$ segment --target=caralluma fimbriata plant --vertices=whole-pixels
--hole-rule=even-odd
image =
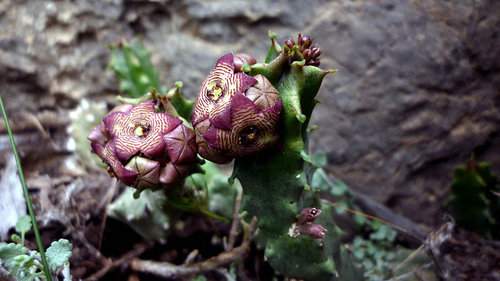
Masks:
[[[314,160],[308,151],[308,127],[323,78],[334,71],[319,69],[321,52],[310,37],[299,34],[297,38],[286,40],[282,46],[271,36],[271,45],[264,63],[259,63],[251,55],[229,53],[220,57],[202,84],[190,117],[194,132],[179,120],[188,119],[191,111],[191,103],[172,92],[158,95],[153,92],[134,101],[134,105],[123,105],[111,112],[89,137],[94,151],[108,164],[110,172],[124,183],[140,189],[166,187],[171,183],[181,184],[183,178],[195,170],[197,153],[207,160],[218,163],[227,163],[235,159],[231,181],[238,180],[244,191],[242,208],[247,218],[258,217],[258,230],[255,238],[258,247],[264,250],[265,257],[278,274],[305,280],[336,280],[343,270],[351,270],[345,259],[346,253],[340,250],[339,231],[332,219],[334,208],[332,204],[320,199],[318,189],[312,184]],[[189,187],[190,180],[183,188]],[[178,120],[177,113],[183,118]],[[119,73],[129,73],[124,70]]]

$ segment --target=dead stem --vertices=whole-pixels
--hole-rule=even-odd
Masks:
[[[84,280],[87,281],[95,281],[99,280],[108,273],[108,272],[117,267],[127,264],[133,259],[139,256],[145,252],[149,247],[149,245],[143,244],[139,244],[134,247],[134,249],[128,252],[118,259],[112,262],[109,258],[104,267],[89,277]]]
[[[229,251],[226,251],[218,255],[207,260],[189,265],[176,265],[166,262],[159,262],[136,259],[132,260],[130,265],[133,270],[140,272],[148,273],[167,278],[178,278],[190,276],[215,270],[238,260],[249,252],[251,242],[256,228],[257,219],[253,218],[251,224],[244,226],[244,237],[241,245]]]
[[[235,197],[235,199],[232,217],[232,221],[228,242],[226,249],[226,251],[230,251],[234,248],[235,240],[239,233],[239,220],[240,222],[239,212],[241,207],[241,203],[243,194],[242,188],[239,188]]]

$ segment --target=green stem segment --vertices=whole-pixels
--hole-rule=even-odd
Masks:
[[[13,133],[10,127],[8,118],[3,101],[2,97],[0,97],[0,108],[2,112],[3,116],[4,123],[9,137],[9,141],[14,155],[17,167],[19,178],[23,189],[23,193],[31,220],[38,250],[39,251],[43,267],[43,270],[47,281],[52,281],[52,277],[50,271],[45,253],[44,247],[42,241],[36,219],[31,198],[29,194],[21,163],[19,155],[16,146]]]
[[[308,188],[308,177],[304,171],[305,166],[304,155],[307,155],[307,127],[316,102],[315,97],[325,76],[335,71],[321,69],[317,67],[305,65],[303,61],[295,61],[290,64],[286,55],[282,52],[269,63],[255,65],[246,71],[252,75],[261,74],[267,77],[279,91],[283,103],[281,137],[280,149],[251,157],[236,159],[233,177],[239,180],[244,190],[243,208],[249,215],[259,217],[259,233],[256,238],[258,246],[265,248],[265,256],[274,269],[285,276],[308,280],[323,281],[335,279],[335,264],[332,257],[339,231],[332,222],[333,207],[319,199],[318,193]],[[318,207],[324,211],[318,221],[328,229],[328,235],[322,243],[305,236],[294,237],[290,233],[301,209],[307,207]]]

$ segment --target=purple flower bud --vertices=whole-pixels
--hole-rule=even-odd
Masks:
[[[195,136],[192,130],[183,125],[180,119],[164,112],[156,112],[154,101],[147,101],[136,105],[122,105],[117,107],[104,117],[103,122],[90,133],[89,138],[92,150],[109,166],[110,173],[126,184],[141,189],[147,188],[168,187],[180,181],[189,174],[196,163],[196,147]],[[167,173],[171,176],[163,176]]]
[[[297,224],[311,223],[315,221],[315,220],[321,213],[321,209],[315,208],[304,208],[300,213],[297,220]]]
[[[297,221],[293,230],[294,236],[307,235],[315,239],[323,239],[327,232],[327,231],[322,225],[313,223],[320,214],[321,214],[321,210],[317,208],[304,208],[297,217]]]
[[[295,41],[294,43],[293,39],[288,39],[285,41],[285,45],[289,48],[291,49],[295,45]]]
[[[298,44],[303,46],[300,46],[305,49],[305,48],[309,48],[311,46],[312,42],[312,41],[311,37],[310,37],[306,35],[302,36],[302,44]],[[301,35],[300,33],[299,35]]]
[[[301,235],[307,235],[315,239],[323,239],[327,233],[327,229],[322,226],[323,225],[310,223],[309,224],[299,225],[297,227],[297,232]]]
[[[301,33],[298,33],[298,36],[297,41],[299,46],[303,45],[304,41],[303,42],[303,37]]]
[[[240,60],[241,58],[236,59],[232,54],[226,54],[219,59],[211,72],[202,85],[193,111],[192,122],[196,132],[196,140],[199,152],[202,157],[217,163],[226,163],[237,157],[253,154],[266,148],[275,143],[278,137],[276,131],[282,106],[278,92],[264,76],[258,75],[253,77],[241,72],[235,72],[235,60]]]
[[[306,60],[310,58],[311,54],[311,50],[310,49],[306,49],[303,51],[303,55]]]
[[[311,56],[315,57],[319,57],[321,54],[321,52],[319,48],[317,47],[315,47],[311,49],[312,51]]]
[[[297,46],[300,53],[305,61],[305,65],[309,65],[320,66],[320,61],[319,56],[322,54],[319,47],[313,45],[313,41],[311,37],[307,35],[302,35],[300,32],[297,37],[297,45],[293,39],[287,39],[284,44],[292,50],[293,46]]]

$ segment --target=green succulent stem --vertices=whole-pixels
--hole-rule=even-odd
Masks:
[[[0,97],[0,110],[2,111],[4,124],[7,131],[9,137],[9,141],[14,155],[17,167],[19,179],[23,189],[23,193],[27,206],[28,212],[30,216],[34,234],[38,250],[39,251],[43,267],[44,274],[47,281],[52,281],[52,277],[50,271],[41,237],[37,223],[35,214],[31,198],[28,189],[24,175],[20,158],[17,149],[14,136],[10,127],[7,113],[5,109],[4,103],[2,97]]]
[[[188,99],[182,94],[182,90],[183,84],[181,81],[177,81],[174,88],[170,89],[165,95],[169,102],[174,106],[177,111],[179,116],[183,117],[184,119],[189,120],[191,116],[193,108],[194,103],[192,100]]]
[[[308,150],[308,133],[307,129],[314,107],[318,103],[315,99],[323,79],[326,75],[335,72],[331,70],[323,70],[317,67],[305,65],[305,61],[295,61],[283,50],[277,54],[274,37],[272,39],[272,46],[266,59],[273,58],[266,63],[256,64],[244,70],[251,75],[261,74],[267,77],[279,91],[283,106],[281,120],[280,143],[277,149],[251,157],[236,159],[232,179],[238,179],[244,190],[243,209],[250,217],[257,216],[259,229],[256,239],[258,245],[265,249],[265,256],[273,268],[278,272],[286,276],[307,280],[335,280],[335,264],[333,260],[334,245],[339,232],[332,220],[333,206],[319,199],[318,192],[311,190],[308,183],[310,176],[304,172],[307,164],[304,160]],[[319,219],[328,230],[328,234],[323,243],[302,235],[295,238],[290,232],[301,209],[312,206],[321,208],[323,212]]]

